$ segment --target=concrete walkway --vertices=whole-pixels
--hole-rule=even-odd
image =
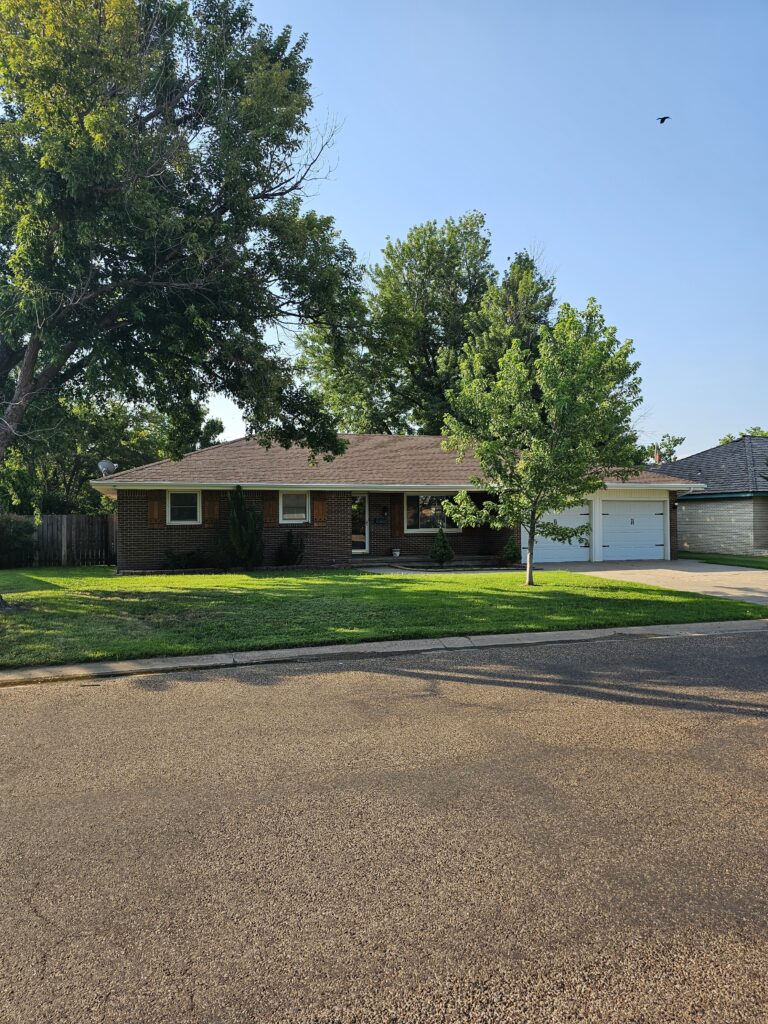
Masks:
[[[700,593],[718,597],[725,597],[768,606],[768,570],[753,569],[734,566],[711,564],[699,561],[685,560],[649,562],[637,561],[590,563],[564,563],[548,564],[545,568],[580,572],[603,578],[648,584],[674,590]]]
[[[0,670],[0,688],[37,683],[225,668],[276,663],[336,661],[451,650],[540,645],[634,637],[657,638],[727,635],[745,632],[768,631],[768,617],[766,619],[552,631],[445,637],[441,638],[383,641],[196,655],[170,656]]]

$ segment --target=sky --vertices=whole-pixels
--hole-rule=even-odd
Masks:
[[[519,249],[533,249],[556,278],[558,299],[580,306],[595,295],[622,338],[633,338],[641,365],[644,403],[635,423],[643,441],[652,442],[665,432],[686,436],[681,455],[715,445],[721,435],[758,424],[768,427],[768,343],[764,305],[768,275],[768,8],[766,1],[652,0],[506,0],[387,0],[266,0],[253,8],[260,21],[307,34],[317,124],[338,123],[328,179],[318,185],[309,205],[335,218],[340,231],[365,262],[375,262],[387,236],[400,238],[415,224],[478,210],[486,215],[498,268]],[[224,417],[227,437],[239,436],[244,428],[233,405],[217,397],[211,411]],[[655,118],[670,115],[662,127]]]

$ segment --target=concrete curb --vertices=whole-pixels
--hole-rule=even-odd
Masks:
[[[14,686],[75,680],[200,670],[265,664],[366,658],[461,649],[477,649],[561,643],[573,643],[634,637],[652,639],[731,634],[768,631],[768,619],[700,623],[621,627],[544,632],[458,636],[430,639],[398,640],[201,655],[169,656],[133,660],[96,662],[55,666],[43,666],[0,671],[0,688]]]

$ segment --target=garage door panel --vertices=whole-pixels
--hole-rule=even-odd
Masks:
[[[589,537],[585,539],[575,539],[570,543],[551,540],[538,534],[535,542],[534,551],[534,562],[588,561],[590,556]],[[555,522],[562,526],[575,528],[590,522],[590,509],[586,505],[543,517],[544,521]],[[527,531],[524,527],[521,532],[523,561],[527,558]]]
[[[665,518],[663,501],[631,501],[603,500],[603,560],[663,559],[665,552]]]

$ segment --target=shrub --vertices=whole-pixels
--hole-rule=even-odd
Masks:
[[[502,565],[516,565],[520,563],[521,557],[521,549],[516,535],[513,532],[508,539],[503,549],[501,557]]]
[[[277,561],[279,565],[295,565],[300,563],[303,558],[305,546],[305,540],[302,534],[295,536],[293,530],[288,530],[284,540],[279,544],[277,552]]]
[[[442,527],[441,527],[435,537],[430,553],[430,558],[435,562],[442,567],[447,562],[451,561],[454,557],[454,552],[449,543],[446,537]]]
[[[36,540],[34,523],[30,518],[7,514],[0,514],[0,568],[21,568],[31,566],[34,562],[36,551]]]
[[[264,556],[263,525],[263,517],[260,510],[248,508],[242,488],[238,485],[231,494],[229,500],[228,528],[229,544],[233,565],[248,569],[262,564]]]
[[[166,568],[174,570],[194,570],[208,568],[214,568],[217,566],[212,565],[212,559],[200,548],[184,552],[175,552],[168,548],[165,553],[165,558]]]

